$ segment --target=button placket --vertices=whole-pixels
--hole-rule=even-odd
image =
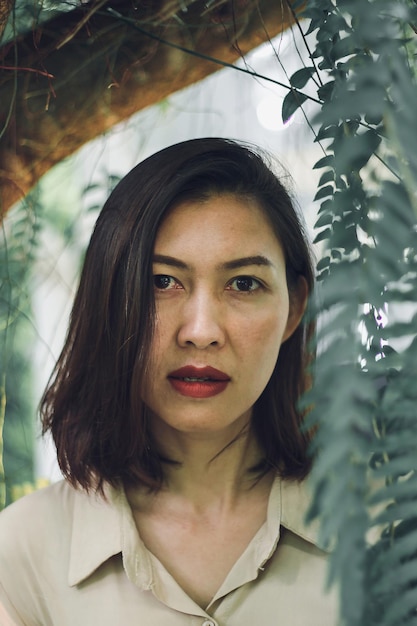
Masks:
[[[202,624],[202,626],[217,626],[216,622],[210,619],[206,619]]]

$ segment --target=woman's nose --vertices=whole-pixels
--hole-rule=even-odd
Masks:
[[[223,317],[220,302],[207,294],[196,295],[188,299],[183,308],[181,314],[180,326],[178,332],[178,342],[181,347],[192,346],[198,349],[205,349],[211,346],[221,347],[224,343],[225,339],[225,331],[223,323]]]

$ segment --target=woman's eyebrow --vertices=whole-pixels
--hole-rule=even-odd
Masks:
[[[262,255],[255,255],[234,259],[220,264],[219,269],[229,270],[236,269],[253,265],[272,267],[273,263],[266,257]]]
[[[262,255],[254,255],[230,260],[222,263],[217,266],[217,269],[224,270],[232,270],[253,265],[269,267],[273,267],[273,263],[266,257]],[[182,269],[189,269],[189,266],[184,262],[174,257],[166,255],[156,254],[153,257],[153,263],[159,263]]]
[[[153,255],[153,263],[158,263],[167,265],[182,269],[188,269],[188,265],[184,262],[174,257],[168,256],[166,255],[157,254]]]

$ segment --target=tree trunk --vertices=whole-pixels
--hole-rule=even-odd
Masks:
[[[144,107],[154,104],[170,94],[200,80],[220,68],[215,63],[163,43],[161,39],[230,64],[258,45],[286,29],[291,21],[291,13],[285,0],[228,0],[221,2],[198,0],[185,1],[160,0],[158,7],[155,0],[144,0],[136,6],[132,0],[96,0],[39,26],[33,31],[0,49],[2,73],[0,80],[0,127],[3,131],[0,154],[0,212],[4,213],[13,203],[22,198],[45,172],[87,142]],[[123,20],[118,14],[134,21],[141,30]]]

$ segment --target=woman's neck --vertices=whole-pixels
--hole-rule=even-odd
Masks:
[[[219,513],[233,508],[242,495],[253,487],[259,477],[252,469],[261,462],[263,457],[250,426],[248,425],[238,433],[220,433],[204,434],[168,432],[163,428],[154,434],[162,455],[176,462],[174,463],[164,462],[164,483],[159,495],[172,498],[196,512],[216,509]],[[131,489],[129,498],[133,497]]]
[[[196,504],[206,504],[212,500],[218,502],[223,500],[231,503],[242,491],[246,491],[253,485],[256,475],[251,470],[261,459],[258,447],[250,436],[242,435],[239,439],[229,442],[221,442],[219,446],[216,442],[194,442],[181,456],[181,462],[177,465],[166,464],[165,484],[167,489],[174,494],[180,495]]]

